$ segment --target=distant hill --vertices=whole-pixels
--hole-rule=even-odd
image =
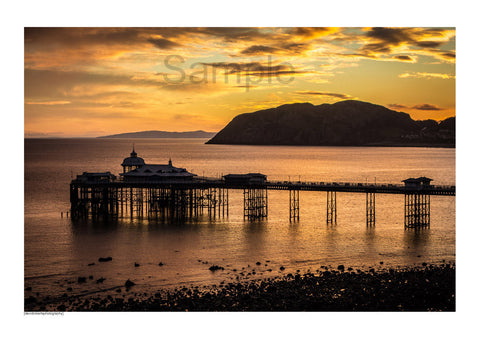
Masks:
[[[354,100],[348,100],[330,104],[324,104],[316,106],[310,103],[287,104],[274,108],[238,115],[225,127],[206,143],[211,144],[279,145],[314,145],[337,146],[422,146],[455,147],[455,117],[449,118],[439,123],[433,120],[415,121],[406,113],[394,111],[382,106]]]
[[[159,131],[153,130],[151,131],[146,131],[126,133],[117,134],[105,136],[97,137],[100,138],[211,138],[216,134],[213,132],[206,132],[202,130],[183,132],[175,132]]]

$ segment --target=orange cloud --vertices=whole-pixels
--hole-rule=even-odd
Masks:
[[[417,110],[432,111],[436,111],[443,110],[445,109],[437,106],[438,105],[428,104],[419,104],[412,107],[412,108]]]
[[[326,92],[314,91],[297,91],[293,93],[304,95],[313,96],[323,96],[337,98],[346,100],[348,99],[352,99],[355,98],[347,94],[337,93]]]
[[[399,78],[415,78],[436,79],[455,79],[455,75],[446,74],[440,73],[417,72],[407,72],[399,75]]]
[[[69,101],[36,101],[38,102],[32,101],[28,101],[24,103],[28,105],[64,105],[72,103]]]
[[[409,27],[403,28],[376,27],[372,28],[364,28],[361,34],[340,35],[335,38],[334,41],[356,42],[363,45],[352,53],[341,53],[345,57],[366,58],[387,61],[417,62],[417,58],[412,55],[423,55],[430,56],[442,61],[451,62],[455,61],[455,51],[443,50],[440,47],[455,37],[455,29],[431,28],[419,28]]]
[[[341,29],[337,27],[298,27],[292,29],[292,34],[303,39],[315,39],[333,34],[339,31]]]

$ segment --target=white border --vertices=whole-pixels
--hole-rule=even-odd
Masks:
[[[379,337],[400,338],[424,335],[442,338],[477,332],[470,317],[479,315],[475,308],[478,303],[476,261],[479,223],[474,213],[478,208],[478,200],[468,188],[476,184],[478,147],[478,105],[476,91],[478,46],[476,20],[477,12],[469,2],[433,1],[340,1],[336,2],[304,1],[278,1],[266,2],[246,0],[231,3],[227,1],[179,1],[164,3],[157,1],[97,1],[86,0],[79,2],[51,1],[24,1],[10,2],[2,11],[2,64],[7,74],[2,84],[4,102],[2,120],[4,174],[9,180],[9,184],[2,188],[2,257],[4,261],[2,285],[6,300],[2,304],[3,334],[75,338],[117,336],[133,338],[148,335],[154,336],[243,338],[250,336],[286,337],[311,336]],[[250,313],[246,314],[224,313],[185,314],[181,313],[66,314],[62,317],[23,316],[23,174],[19,169],[23,163],[23,26],[268,26],[438,26],[457,27],[457,121],[457,205],[457,312],[448,314],[400,313]],[[5,192],[12,194],[5,199]]]

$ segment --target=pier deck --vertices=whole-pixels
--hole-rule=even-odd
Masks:
[[[222,180],[206,179],[198,179],[191,182],[174,181],[162,182],[163,181],[154,182],[130,181],[116,180],[105,182],[90,182],[86,183],[75,180],[70,184],[79,187],[131,188],[166,188],[189,189],[200,189],[217,188],[239,190],[256,188],[260,189],[277,190],[319,191],[338,192],[391,194],[420,193],[427,195],[438,195],[455,196],[456,186],[444,185],[432,185],[418,189],[411,189],[399,184],[387,184],[383,183],[373,184],[334,182],[304,182],[282,181],[270,181],[260,184],[230,184]]]
[[[208,213],[212,218],[228,216],[229,201],[228,196],[229,190],[243,190],[244,202],[244,218],[250,220],[265,219],[268,215],[268,191],[277,190],[289,192],[290,221],[298,221],[300,217],[299,191],[320,191],[327,192],[327,224],[337,224],[337,192],[356,193],[366,194],[366,226],[375,226],[375,194],[401,194],[405,196],[405,228],[430,227],[430,196],[455,196],[455,186],[439,185],[425,185],[411,186],[406,181],[404,185],[379,183],[373,184],[336,182],[266,181],[259,183],[233,183],[220,179],[198,178],[186,181],[123,180],[112,177],[107,179],[95,178],[91,180],[72,180],[70,187],[70,196],[72,217],[125,216],[145,218],[184,220]]]

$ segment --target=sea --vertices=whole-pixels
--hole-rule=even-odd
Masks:
[[[69,213],[69,182],[84,171],[120,173],[123,159],[128,157],[133,148],[149,164],[167,164],[170,158],[174,166],[184,168],[200,176],[217,177],[231,173],[263,173],[271,180],[401,184],[404,179],[423,176],[431,178],[434,185],[455,185],[455,148],[381,147],[326,147],[207,145],[204,139],[25,139],[24,218],[24,272],[25,296],[33,295],[37,298],[56,298],[66,294],[78,296],[126,293],[123,287],[127,279],[135,283],[135,290],[144,293],[194,286],[204,288],[248,280],[267,279],[291,273],[314,273],[326,266],[336,269],[338,265],[362,270],[407,267],[428,264],[455,263],[455,196],[431,196],[431,228],[416,230],[404,228],[404,195],[376,194],[376,222],[374,227],[367,227],[365,193],[337,193],[337,225],[327,224],[327,192],[300,192],[300,217],[298,222],[289,222],[289,191],[268,191],[268,218],[260,221],[245,221],[243,214],[243,191],[229,190],[229,215],[213,219],[206,216],[195,221],[176,223],[126,218],[114,220],[72,220]],[[112,261],[99,263],[98,258],[112,256]],[[224,270],[210,271],[212,265],[222,266]],[[86,277],[86,283],[78,283],[78,277]]]

